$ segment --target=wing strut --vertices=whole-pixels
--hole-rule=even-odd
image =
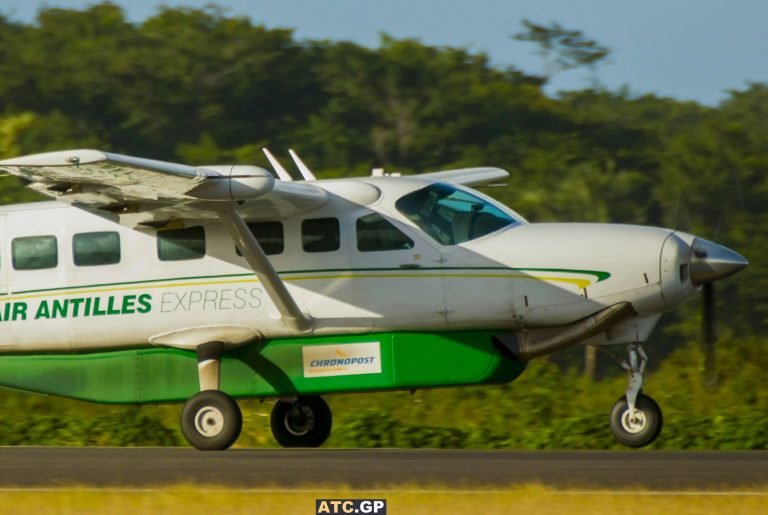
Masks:
[[[224,226],[234,240],[280,313],[286,325],[297,331],[306,331],[312,328],[313,320],[300,309],[257,241],[238,212],[234,209],[220,212],[219,216]]]

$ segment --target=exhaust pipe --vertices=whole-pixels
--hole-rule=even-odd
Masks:
[[[519,361],[527,361],[533,358],[543,356],[566,348],[606,331],[616,324],[637,315],[630,302],[622,302],[610,306],[594,314],[568,325],[554,328],[535,329],[524,332],[505,333],[494,337],[493,342],[500,351],[512,359]]]

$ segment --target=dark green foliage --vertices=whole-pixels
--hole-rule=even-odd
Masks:
[[[0,18],[0,158],[66,148],[89,147],[192,164],[233,163],[268,165],[259,150],[266,145],[282,156],[293,145],[321,178],[369,174],[372,166],[407,173],[467,166],[500,166],[512,172],[507,187],[489,191],[532,221],[579,221],[645,224],[677,228],[722,243],[742,253],[751,263],[744,272],[717,284],[717,384],[703,382],[699,298],[665,316],[647,348],[653,373],[646,389],[665,410],[665,428],[656,448],[765,448],[768,431],[763,415],[768,412],[765,378],[768,325],[768,85],[750,84],[715,107],[595,87],[550,98],[542,92],[543,79],[491,65],[487,55],[382,36],[379,48],[366,48],[348,42],[298,41],[289,29],[269,29],[215,8],[164,8],[140,24],[129,23],[119,6],[103,2],[80,11],[45,7],[32,26]],[[519,382],[509,386],[420,392],[412,398],[402,393],[332,398],[336,428],[329,445],[548,448],[598,448],[615,445],[607,430],[607,412],[626,386],[613,365],[602,361],[597,384],[580,375],[581,353],[576,349],[530,366]],[[153,415],[4,392],[0,400],[22,416],[0,423],[0,443],[52,443],[134,445],[177,443],[177,409],[165,407]],[[528,24],[531,37],[565,60],[557,66],[598,64],[608,51],[576,30]],[[256,404],[245,410],[244,445],[269,445],[263,406]],[[0,179],[0,204],[39,199],[12,177]]]
[[[379,448],[384,447],[429,448],[464,448],[468,446],[470,434],[461,429],[452,427],[427,426],[418,424],[401,424],[387,412],[375,410],[368,410],[360,414],[349,423],[339,428],[338,440],[351,447]]]
[[[93,418],[82,418],[74,416],[35,415],[14,419],[6,419],[0,422],[0,445],[64,445],[87,446],[101,445],[108,446],[161,446],[176,445],[180,443],[175,431],[168,428],[157,418],[142,414],[134,409]]]

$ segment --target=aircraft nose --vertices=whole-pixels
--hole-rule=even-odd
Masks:
[[[719,280],[734,274],[746,267],[748,262],[743,256],[728,248],[710,241],[697,237],[691,244],[690,273],[691,280],[694,285],[700,285]]]

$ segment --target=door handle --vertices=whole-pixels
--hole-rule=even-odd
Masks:
[[[401,264],[399,265],[401,269],[418,269],[422,266],[416,263],[407,263],[405,264]]]

